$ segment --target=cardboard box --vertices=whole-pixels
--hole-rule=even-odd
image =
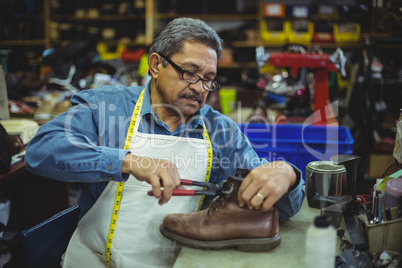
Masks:
[[[377,224],[366,225],[366,230],[369,247],[369,253],[374,254],[380,251],[384,250],[388,250],[402,253],[402,218],[401,218]]]
[[[370,158],[368,170],[368,177],[373,178],[381,178],[383,173],[384,173],[389,166],[394,162],[394,159],[392,155],[384,154],[378,154],[372,153],[371,155],[370,153]]]

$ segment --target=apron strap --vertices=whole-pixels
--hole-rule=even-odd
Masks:
[[[107,268],[109,267],[111,248],[114,233],[115,229],[122,196],[124,182],[119,182],[117,186],[113,212],[111,220],[110,225],[108,236],[106,243],[106,256]],[[143,97],[145,89],[144,88],[139,97],[135,106],[128,130],[124,147],[125,150],[129,150],[136,126],[137,121],[142,105],[143,101]],[[208,182],[210,177],[211,171],[213,154],[213,150],[210,138],[204,121],[203,124],[204,129],[203,134],[204,140],[206,141],[207,147],[208,159],[207,166],[207,170],[205,178],[205,182]],[[206,197],[203,195],[199,204],[198,211],[201,209],[203,201]]]

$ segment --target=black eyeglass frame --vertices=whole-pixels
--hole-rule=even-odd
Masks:
[[[212,92],[217,90],[221,87],[219,83],[217,81],[208,79],[201,78],[200,76],[192,72],[184,70],[168,58],[163,55],[159,53],[160,56],[164,59],[178,71],[182,76],[183,80],[184,80],[189,83],[194,84],[201,80],[204,89],[209,91]],[[184,78],[184,74],[186,73],[190,73],[193,75],[197,76],[199,78],[195,81],[190,81]],[[215,84],[217,85],[215,89],[211,89],[206,87],[204,83],[208,81],[212,81],[212,85]]]

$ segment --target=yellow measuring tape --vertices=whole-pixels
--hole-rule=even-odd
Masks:
[[[115,199],[112,217],[109,230],[108,237],[106,243],[106,257],[107,267],[109,267],[111,248],[113,238],[117,220],[119,209],[121,202],[123,188],[124,182],[119,182],[117,186]],[[144,89],[140,95],[135,106],[130,124],[128,130],[126,139],[124,147],[125,150],[129,150],[133,136],[136,122],[143,101]],[[203,135],[206,141],[207,145],[208,158],[207,169],[205,180],[208,183],[211,171],[212,163],[213,152],[211,142],[204,122],[203,124],[204,128]],[[198,210],[200,210],[205,196],[203,195],[200,202]]]
[[[110,256],[113,237],[115,229],[120,205],[122,196],[123,182],[119,182],[117,186],[116,194],[113,212],[109,230],[108,237],[106,243],[106,255],[107,267],[109,267]],[[125,150],[129,150],[130,148],[131,141],[133,137],[134,130],[138,114],[142,105],[143,99],[144,89],[140,95],[135,106],[132,117],[129,127],[124,147]]]
[[[207,170],[205,180],[205,182],[208,182],[210,176],[212,164],[213,152],[211,141],[206,127],[205,124],[205,122],[203,122],[204,131],[203,132],[204,140],[206,141],[207,145],[208,160],[207,165]],[[205,195],[202,195],[199,205],[198,210],[199,211],[201,210],[202,204],[205,198]]]

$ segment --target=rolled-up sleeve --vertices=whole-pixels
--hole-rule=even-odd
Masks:
[[[305,191],[303,186],[304,182],[302,178],[302,172],[296,167],[293,164],[289,163],[293,168],[296,174],[297,178],[297,185],[291,190],[284,194],[278,202],[277,206],[279,210],[279,221],[281,222],[295,215],[300,209],[302,205],[305,195]]]

